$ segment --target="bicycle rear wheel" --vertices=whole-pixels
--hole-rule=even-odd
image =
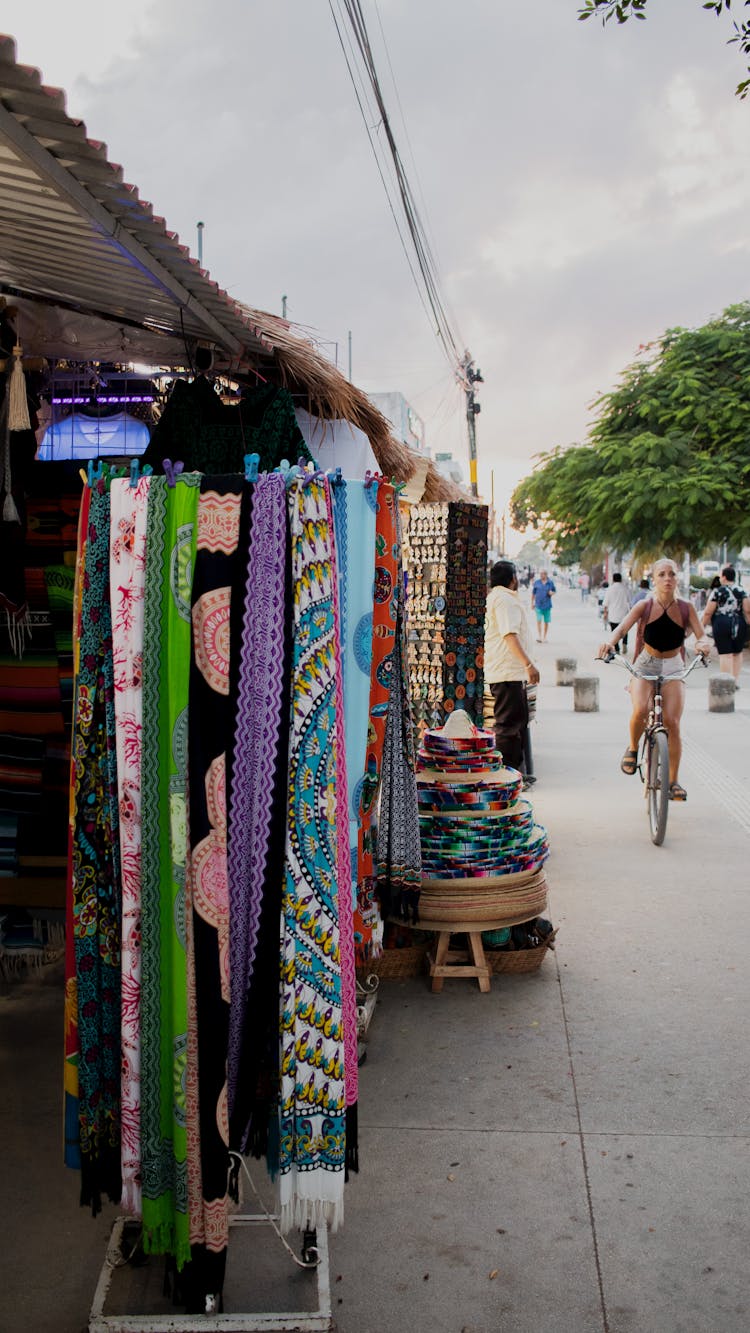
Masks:
[[[665,837],[668,813],[669,795],[669,759],[667,735],[662,731],[657,731],[648,738],[648,790],[647,795],[649,822],[652,841],[655,845],[661,845]]]

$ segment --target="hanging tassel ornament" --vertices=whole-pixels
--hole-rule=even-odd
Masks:
[[[16,344],[13,348],[14,363],[10,378],[9,391],[9,431],[22,431],[31,429],[26,390],[26,384],[22,360],[22,348],[20,344]]]
[[[11,492],[12,479],[11,469],[10,431],[9,424],[10,416],[9,405],[7,400],[2,415],[4,419],[4,428],[2,432],[3,447],[2,466],[2,487],[6,493],[2,511],[2,520],[5,522],[20,523],[20,516]]]

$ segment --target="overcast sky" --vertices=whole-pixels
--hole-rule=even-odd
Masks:
[[[498,509],[539,451],[585,438],[593,399],[613,385],[640,345],[672,325],[698,325],[748,294],[750,234],[750,107],[733,96],[745,68],[736,48],[724,45],[731,26],[702,10],[700,0],[651,0],[649,19],[619,27],[577,22],[577,0],[363,0],[386,103],[414,189],[420,191],[455,326],[484,374],[478,430],[479,488],[489,496],[492,470]],[[45,82],[66,89],[69,114],[85,119],[90,137],[104,140],[130,180],[196,253],[196,221],[205,221],[204,264],[232,296],[279,314],[286,293],[289,317],[312,330],[346,372],[347,332],[352,331],[354,380],[368,391],[400,389],[426,420],[428,445],[466,458],[465,421],[449,367],[419,304],[366,136],[326,0],[129,0],[125,5],[37,0],[11,4],[1,2],[0,29],[17,38],[19,61],[40,67]]]

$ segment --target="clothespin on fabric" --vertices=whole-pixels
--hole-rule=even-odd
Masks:
[[[331,486],[344,485],[344,479],[342,473],[341,467],[337,467],[334,469],[329,469],[325,474],[327,477]]]
[[[83,468],[79,469],[79,474],[81,478],[82,482],[84,486],[90,483],[86,472]]]
[[[129,487],[135,489],[139,483],[140,461],[138,458],[134,458],[130,464]],[[150,464],[145,464],[141,474],[144,478],[153,474],[153,469]]]
[[[180,460],[176,460],[173,464],[170,459],[164,457],[163,462],[164,473],[167,479],[167,484],[169,488],[174,488],[177,479],[184,470],[184,463]]]
[[[258,453],[249,453],[244,456],[244,464],[245,480],[249,482],[256,482],[258,479],[258,471],[260,458]]]
[[[103,475],[103,462],[99,459],[94,464],[94,460],[88,460],[87,477],[89,486],[93,487],[94,483],[100,480]]]
[[[284,479],[285,485],[288,489],[301,472],[297,465],[290,466],[288,459],[282,459],[279,464],[277,469],[273,469],[279,472]]]

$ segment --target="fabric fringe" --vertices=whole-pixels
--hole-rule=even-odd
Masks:
[[[6,623],[8,635],[13,653],[19,660],[23,657],[27,642],[31,641],[32,634],[28,607],[24,607],[20,613],[16,614],[6,611]]]
[[[336,1201],[307,1200],[296,1194],[291,1200],[281,1205],[279,1223],[282,1234],[287,1234],[294,1229],[300,1231],[327,1228],[334,1234],[344,1222],[344,1209],[343,1198]]]

